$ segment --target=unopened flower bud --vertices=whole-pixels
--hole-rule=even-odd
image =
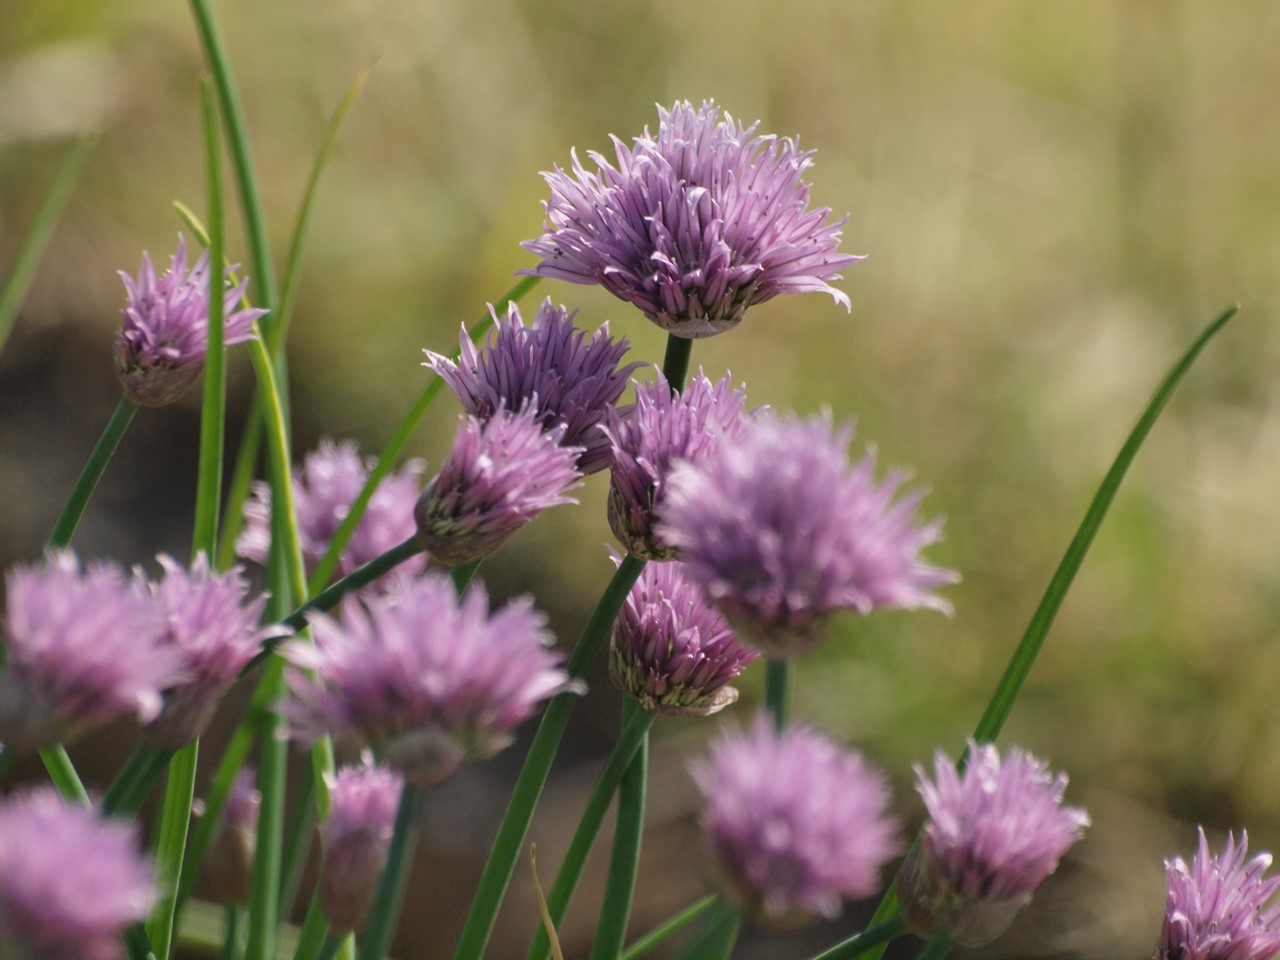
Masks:
[[[359,766],[344,767],[330,784],[330,814],[322,829],[324,855],[320,888],[320,901],[333,931],[340,934],[362,929],[373,897],[384,869],[404,779],[392,769],[373,765],[371,756],[367,753]]]
[[[261,795],[254,787],[254,776],[251,770],[242,769],[235,779],[205,860],[211,885],[218,901],[226,905],[244,904],[249,897],[256,844]]]

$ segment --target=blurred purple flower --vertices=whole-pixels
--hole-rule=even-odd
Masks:
[[[970,742],[968,762],[963,774],[958,774],[954,762],[939,750],[935,757],[935,779],[931,782],[917,764],[918,788],[930,816],[920,844],[910,855],[899,877],[898,892],[909,927],[926,938],[941,930],[958,943],[976,947],[1002,935],[1041,883],[1055,871],[1064,852],[1079,839],[1090,821],[1085,809],[1062,805],[1067,779],[1064,774],[1051,775],[1047,764],[1014,747],[1002,761],[994,745]]]
[[[465,759],[485,759],[509,745],[515,728],[534,713],[539,702],[557,693],[578,688],[559,666],[544,619],[525,598],[512,601],[490,616],[486,591],[476,583],[460,601],[449,578],[431,573],[417,579],[398,577],[386,594],[343,605],[340,621],[323,615],[312,616],[316,644],[290,640],[281,650],[296,667],[290,681],[298,701],[290,711],[295,728],[302,736],[349,735],[370,746],[415,785],[428,789],[451,777]]]
[[[361,459],[354,441],[335,444],[330,438],[323,438],[318,449],[306,455],[302,466],[294,470],[293,491],[304,558],[310,571],[315,568],[366,481],[375,461]],[[424,464],[412,459],[382,480],[340,558],[337,571],[342,577],[414,535],[413,506],[419,494],[419,480]],[[244,508],[245,525],[236,543],[237,555],[260,564],[266,564],[271,543],[270,520],[271,501],[270,486],[257,481]],[[424,557],[413,557],[399,568],[412,573],[423,569]]]
[[[609,409],[606,428],[612,444],[611,490],[607,509],[611,528],[630,553],[643,560],[670,560],[676,554],[654,531],[655,517],[664,501],[669,474],[679,462],[704,463],[723,437],[733,438],[742,430],[745,388],[732,389],[728,374],[714,385],[699,371],[680,393],[674,395],[660,370],[655,381],[636,385],[636,403],[622,411]]]
[[[611,340],[607,322],[590,335],[572,325],[576,314],[553,306],[548,297],[539,308],[531,326],[525,326],[516,303],[509,304],[504,318],[493,311],[494,327],[478,351],[463,327],[460,339],[460,353],[458,361],[428,350],[426,366],[435,371],[456,395],[467,412],[485,421],[502,409],[517,411],[531,405],[544,431],[563,425],[561,445],[582,448],[577,468],[587,476],[609,466],[609,441],[602,429],[605,412],[619,399],[636,364],[618,367],[629,346],[627,340]]]
[[[158,558],[166,574],[154,590],[167,624],[167,640],[180,653],[184,678],[181,684],[165,691],[165,702],[160,715],[146,727],[146,737],[156,748],[175,750],[200,737],[211,720],[224,693],[267,638],[281,635],[281,628],[259,628],[267,597],[248,600],[249,586],[240,567],[221,574],[211,571],[207,556],[201,552],[188,571],[168,555]]]
[[[792,922],[812,914],[836,917],[843,899],[864,897],[877,890],[880,867],[899,849],[896,821],[886,812],[890,792],[882,776],[867,766],[861,755],[800,724],[777,734],[771,718],[761,714],[747,732],[725,731],[711,745],[709,758],[689,765],[706,804],[700,820],[724,887],[740,906],[771,921]]]
[[[533,409],[513,414],[502,408],[485,422],[469,415],[462,417],[450,457],[421,495],[413,512],[420,538],[433,559],[450,566],[475,562],[497,550],[506,539],[545,509],[560,504],[577,502],[566,493],[582,484],[575,465],[582,448],[561,446],[562,424],[544,432]]]
[[[707,716],[722,709],[738,699],[738,691],[729,685],[758,654],[740,643],[719,613],[707,603],[700,590],[685,580],[681,563],[647,564],[633,587],[612,629],[609,673],[617,686],[647,709],[670,715]]]
[[[545,233],[521,246],[543,259],[535,269],[520,271],[585,284],[598,283],[618,297],[634,304],[663,329],[683,338],[704,337],[736,327],[748,307],[783,293],[826,292],[849,309],[849,298],[826,281],[840,278],[839,271],[861,258],[837,252],[844,220],[831,223],[828,208],[809,209],[809,186],[800,178],[811,164],[812,151],[801,151],[794,139],[756,134],[758,123],[744,127],[709,101],[696,110],[688,101],[677,101],[669,111],[659,106],[659,130],[655,139],[646,128],[630,149],[613,136],[617,167],[596,151],[588,152],[597,169],[589,172],[574,154],[571,173],[557,167],[543,175],[552,191],[545,204]]]
[[[121,271],[128,297],[122,326],[116,337],[114,352],[117,374],[128,397],[143,406],[159,407],[175,401],[198,378],[203,368],[207,350],[210,274],[209,253],[206,249],[188,272],[185,239],[180,234],[178,250],[171,261],[170,271],[158,279],[148,254],[144,253],[137,279]],[[253,338],[253,323],[268,311],[254,308],[235,309],[247,287],[247,279],[235,287],[223,285],[225,345],[230,346]]]
[[[374,765],[371,755],[366,752],[360,765],[342,767],[330,784],[330,813],[321,828],[324,851],[320,894],[321,903],[332,928],[338,932],[361,930],[384,867],[391,840],[403,785],[403,777],[390,768]]]
[[[1165,863],[1167,875],[1167,903],[1159,947],[1153,960],[1270,960],[1280,954],[1280,907],[1267,904],[1280,886],[1280,877],[1264,877],[1273,860],[1268,852],[1246,860],[1248,837],[1243,831],[1238,847],[1230,833],[1222,857],[1211,856],[1203,829],[1199,829],[1199,848],[1189,868],[1181,856]]]
[[[211,841],[205,864],[216,899],[224,905],[244,904],[249,898],[256,847],[261,795],[255,787],[255,774],[250,768],[242,768],[234,779],[217,828]]]
[[[118,717],[134,713],[143,724],[154,719],[163,705],[162,691],[184,680],[180,652],[165,641],[165,624],[140,575],[129,580],[117,567],[93,563],[83,572],[75,555],[69,551],[51,553],[42,566],[17,565],[6,576],[8,608],[1,626],[7,643],[7,664],[0,678],[0,740],[17,750],[49,747]]]
[[[865,614],[877,609],[929,607],[950,614],[951,605],[931,590],[959,579],[955,572],[922,562],[919,551],[940,539],[942,522],[921,523],[915,515],[923,494],[918,491],[893,500],[906,475],[898,471],[877,483],[874,450],[851,467],[847,453],[852,427],[833,428],[829,414],[806,421],[766,414],[748,423],[732,444],[722,444],[704,464],[680,464],[670,479],[657,531],[687,564],[687,576],[702,587],[746,642],[771,658],[786,659],[809,653],[822,639],[830,613],[847,608]]]
[[[124,954],[121,934],[127,926],[145,917],[154,899],[150,864],[141,856],[132,827],[99,817],[89,810],[65,806],[52,788],[41,788],[0,801],[0,956],[25,960],[116,960]]]

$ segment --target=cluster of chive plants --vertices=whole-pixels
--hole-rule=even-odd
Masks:
[[[388,956],[423,815],[434,787],[510,746],[519,725],[541,718],[455,947],[454,960],[480,960],[525,842],[536,803],[593,659],[607,657],[610,678],[627,696],[618,739],[530,927],[529,960],[561,955],[556,934],[607,809],[616,802],[616,826],[590,960],[639,957],[678,931],[688,960],[730,957],[744,920],[767,932],[839,913],[847,900],[884,895],[871,927],[821,953],[822,960],[879,955],[894,938],[916,937],[926,958],[998,938],[1089,825],[1087,812],[1066,802],[1067,778],[1023,748],[993,743],[1120,478],[1175,384],[1229,313],[1201,337],[1161,386],[1113,468],[965,753],[915,767],[928,820],[916,830],[896,814],[887,780],[856,749],[790,717],[791,665],[823,644],[833,617],[894,608],[953,614],[945,589],[960,577],[924,556],[943,533],[903,471],[885,470],[846,422],[751,407],[745,386],[689,370],[695,340],[714,335],[750,336],[753,306],[782,294],[820,292],[850,306],[834,282],[859,258],[840,252],[842,222],[809,202],[809,151],[735,120],[712,102],[659,108],[657,129],[546,174],[545,232],[522,246],[537,258],[524,279],[450,355],[427,350],[428,386],[397,435],[400,442],[443,383],[461,405],[451,451],[433,474],[417,461],[396,466],[397,442],[375,462],[348,443],[325,442],[294,464],[277,386],[288,300],[273,289],[250,166],[237,165],[259,289],[224,265],[215,98],[206,93],[209,225],[186,216],[203,247],[192,265],[183,239],[162,275],[145,254],[137,276],[125,274],[124,316],[113,355],[124,398],[55,527],[45,555],[6,571],[0,702],[2,758],[39,751],[53,785],[6,790],[0,801],[0,956],[37,960],[166,960],[183,940],[182,915],[201,870],[225,911],[222,957],[272,958],[310,836],[284,842],[284,761],[291,742],[310,749],[314,774],[305,787],[324,862],[293,952],[296,959]],[[200,482],[190,563],[160,556],[156,577],[119,559],[77,557],[71,539],[112,450],[138,408],[171,403],[204,375]],[[588,475],[607,472],[616,572],[566,660],[531,598],[493,605],[476,574],[483,561],[542,510],[568,503]],[[690,758],[713,893],[638,940],[626,941],[643,833],[649,731],[657,715],[719,725],[705,755]],[[1168,860],[1168,900],[1155,958],[1261,960],[1280,954],[1280,915],[1267,855],[1248,857],[1244,834],[1215,856],[1202,831],[1192,861]],[[627,341],[548,300],[523,310],[515,301],[541,277],[603,286],[669,333],[661,367],[630,354]],[[245,344],[258,374],[257,418],[227,503],[221,497],[224,351]],[[112,783],[83,785],[64,747],[79,735],[123,716],[137,720],[137,748]],[[199,758],[199,739],[235,681],[256,685],[253,703],[222,758]],[[764,710],[734,717],[735,679],[756,660],[765,674]],[[162,777],[165,791],[154,840],[145,854],[132,820]],[[229,140],[239,158],[244,137],[225,74],[218,73]],[[214,763],[204,817],[190,827],[198,760]],[[266,446],[267,478],[251,481],[258,443]],[[261,565],[269,593],[252,588],[244,564]],[[257,776],[244,761],[257,740]]]

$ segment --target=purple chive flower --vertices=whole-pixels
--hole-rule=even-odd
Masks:
[[[1090,821],[1085,809],[1062,805],[1068,777],[1050,773],[1047,764],[1014,747],[1002,761],[994,745],[969,742],[969,759],[963,775],[941,750],[935,755],[935,778],[932,782],[917,764],[918,788],[930,816],[920,844],[910,855],[899,877],[898,892],[909,927],[926,938],[941,930],[958,943],[973,946],[984,944],[1003,934],[1043,881],[1054,872],[1064,852],[1079,839]]]
[[[687,575],[705,591],[747,643],[771,658],[786,659],[806,654],[819,645],[831,613],[846,608],[865,614],[877,609],[929,607],[950,614],[951,606],[931,590],[959,579],[954,572],[922,562],[920,550],[940,539],[941,521],[921,523],[915,515],[923,494],[917,491],[894,501],[906,474],[897,471],[877,482],[874,450],[851,467],[847,454],[852,427],[833,428],[829,414],[805,421],[766,414],[748,424],[732,444],[721,444],[715,454],[701,465],[681,464],[672,475],[657,531],[687,564]]]
[[[390,768],[374,765],[370,754],[365,752],[360,765],[343,767],[330,782],[330,813],[321,828],[324,852],[320,893],[321,904],[334,932],[361,931],[384,867],[394,828],[403,782],[401,775]]]
[[[539,308],[532,325],[526,327],[516,304],[510,303],[503,318],[493,311],[495,325],[479,351],[462,328],[458,361],[428,350],[426,366],[435,371],[456,395],[467,412],[485,421],[502,409],[519,410],[531,405],[545,431],[563,424],[562,445],[582,448],[577,467],[586,476],[609,466],[610,443],[602,428],[605,411],[619,399],[636,364],[618,367],[628,348],[628,340],[611,340],[607,322],[590,335],[572,325],[576,314],[554,306],[548,298]]]
[[[560,504],[577,502],[565,494],[581,484],[581,476],[575,465],[582,448],[561,446],[562,425],[545,432],[532,408],[513,414],[502,408],[486,421],[464,415],[456,434],[451,455],[423,492],[414,511],[419,537],[432,557],[443,564],[458,565],[476,562],[498,549],[506,539],[544,509]]]
[[[375,460],[362,460],[353,441],[337,444],[325,437],[317,450],[307,454],[301,467],[294,470],[293,491],[305,563],[314,570],[367,479]],[[424,465],[413,459],[385,477],[373,495],[338,563],[338,575],[342,577],[414,535],[413,506],[419,494],[419,479]],[[258,481],[244,508],[245,526],[236,542],[237,555],[260,564],[266,564],[271,542],[270,523],[271,497],[268,484]],[[421,571],[425,559],[416,556],[400,567],[410,572]]]
[[[262,795],[254,787],[255,776],[251,769],[244,768],[235,776],[205,860],[205,865],[216,899],[225,906],[247,903],[250,892]]]
[[[117,333],[114,351],[117,374],[128,398],[144,406],[159,407],[175,401],[197,379],[203,368],[207,350],[210,276],[209,251],[205,251],[188,272],[185,239],[180,235],[177,253],[172,258],[169,272],[158,279],[149,255],[144,253],[137,279],[121,272],[128,296],[122,328]],[[247,279],[235,287],[223,285],[225,345],[229,346],[252,339],[254,322],[268,311],[254,308],[236,309],[247,286]]]
[[[1230,833],[1221,857],[1211,856],[1202,827],[1199,831],[1199,848],[1189,868],[1181,856],[1166,862],[1168,896],[1160,943],[1153,960],[1270,960],[1280,954],[1280,907],[1267,904],[1280,886],[1280,877],[1264,877],[1273,860],[1268,852],[1246,860],[1248,837],[1243,831],[1238,847]]]
[[[606,426],[612,445],[611,487],[607,510],[611,529],[631,554],[643,560],[671,560],[675,553],[654,530],[655,517],[664,499],[669,475],[678,462],[703,463],[724,437],[733,438],[742,430],[745,388],[732,389],[728,375],[713,385],[700,371],[680,393],[673,395],[664,376],[659,372],[656,381],[636,385],[636,403],[624,411],[609,409]]]
[[[121,934],[127,926],[145,917],[155,898],[151,866],[140,853],[132,827],[100,818],[89,810],[65,806],[52,788],[41,788],[0,801],[0,956],[25,960],[116,960],[124,955]]]
[[[899,850],[896,821],[885,811],[890,798],[885,779],[866,764],[861,755],[800,724],[776,733],[771,718],[761,714],[747,731],[725,731],[712,744],[709,757],[689,766],[706,803],[700,822],[708,838],[717,871],[730,896],[742,907],[771,921],[791,922],[812,914],[836,917],[843,899],[864,897],[877,890],[880,867]]]
[[[202,735],[227,689],[267,638],[280,635],[280,629],[258,627],[266,602],[266,595],[250,600],[248,584],[240,567],[221,574],[211,571],[207,556],[201,553],[188,571],[169,556],[158,557],[166,574],[154,590],[167,624],[167,641],[180,653],[184,678],[181,684],[165,691],[165,702],[159,716],[146,727],[146,737],[156,748],[176,750]]]
[[[736,327],[748,307],[783,293],[825,292],[849,309],[849,298],[826,282],[859,258],[837,252],[843,221],[829,222],[829,208],[809,209],[809,186],[800,178],[811,164],[812,151],[801,151],[794,139],[755,134],[759,123],[744,127],[708,100],[697,110],[685,100],[660,111],[657,138],[646,131],[628,148],[615,136],[616,167],[598,152],[588,152],[597,169],[589,172],[574,154],[571,173],[557,167],[543,175],[551,189],[544,235],[521,245],[543,259],[535,269],[522,272],[585,284],[600,284],[616,296],[635,305],[664,330],[684,338],[704,337]]]
[[[707,603],[700,590],[686,581],[680,563],[647,564],[633,587],[612,629],[610,655],[610,675],[617,686],[647,709],[670,715],[707,716],[724,708],[738,699],[738,691],[729,685],[758,654],[743,645],[717,611]]]
[[[73,552],[50,553],[43,566],[18,565],[6,577],[8,608],[1,627],[7,643],[7,665],[0,679],[0,739],[14,749],[33,749],[52,746],[118,717],[134,713],[143,724],[155,718],[163,703],[161,691],[182,681],[180,654],[164,640],[164,622],[140,577],[129,579],[116,567],[93,563],[84,571]]]
[[[509,745],[515,728],[532,715],[540,702],[556,693],[579,688],[559,666],[544,619],[525,598],[513,601],[491,615],[485,591],[477,583],[459,600],[450,578],[430,573],[418,579],[400,577],[385,595],[343,605],[340,621],[320,614],[312,617],[316,643],[289,641],[281,650],[297,668],[290,681],[298,700],[291,715],[301,735],[350,735],[370,746],[420,788],[430,788],[451,777],[465,759],[485,759]]]

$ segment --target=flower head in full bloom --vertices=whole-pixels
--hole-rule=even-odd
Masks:
[[[159,407],[175,401],[199,376],[204,366],[208,339],[208,321],[211,271],[207,249],[188,271],[185,238],[180,236],[177,252],[172,259],[169,272],[158,278],[148,254],[144,254],[137,279],[121,271],[127,292],[123,326],[117,333],[114,351],[116,371],[128,397],[141,405]],[[223,286],[224,308],[224,343],[228,346],[252,339],[254,322],[268,311],[263,309],[236,309],[248,283],[244,280],[237,286]]]
[[[202,735],[226,690],[268,637],[277,635],[275,631],[258,627],[267,597],[249,598],[249,586],[240,567],[220,574],[211,569],[207,556],[201,553],[188,570],[167,555],[159,558],[165,575],[154,590],[166,622],[168,642],[180,653],[184,677],[180,684],[165,691],[165,702],[160,715],[146,727],[147,739],[159,749],[179,749]]]
[[[809,186],[800,178],[811,164],[812,151],[801,151],[795,140],[756,133],[758,123],[744,127],[710,101],[695,109],[687,100],[660,111],[657,137],[646,131],[629,148],[615,137],[616,167],[598,152],[588,153],[597,170],[587,170],[574,153],[571,173],[558,168],[543,174],[551,189],[544,235],[521,245],[542,259],[531,273],[583,284],[598,283],[623,300],[631,302],[663,329],[684,338],[704,337],[736,327],[748,307],[783,293],[826,292],[848,308],[848,297],[827,282],[860,257],[838,253],[842,221],[830,222],[828,208],[809,209]]]
[[[324,850],[320,896],[322,906],[333,930],[342,932],[361,929],[383,870],[392,836],[404,779],[391,768],[375,765],[367,751],[359,765],[342,767],[329,783],[331,804],[327,820],[321,827]]]
[[[126,825],[96,816],[91,810],[65,806],[52,788],[42,788],[0,801],[0,956],[25,960],[116,960],[124,955],[121,935],[128,925],[145,917],[155,897],[151,865],[141,856],[133,829]]]
[[[504,317],[494,312],[494,327],[479,351],[463,328],[458,361],[428,350],[426,366],[434,370],[455,394],[467,412],[485,421],[502,409],[518,411],[530,406],[545,431],[563,424],[562,445],[581,448],[577,468],[587,476],[609,466],[610,444],[601,427],[607,409],[618,401],[636,364],[618,367],[628,348],[628,340],[611,340],[607,322],[589,337],[573,324],[574,315],[546,300],[539,308],[531,326],[526,326],[515,303],[509,304]]]
[[[1051,775],[1046,764],[1015,747],[1002,759],[994,745],[970,742],[968,763],[962,775],[945,753],[936,753],[934,781],[917,765],[918,788],[930,816],[919,846],[911,853],[899,877],[898,892],[909,926],[924,937],[941,930],[958,943],[974,946],[989,942],[1004,932],[1041,883],[1054,872],[1064,852],[1078,840],[1091,820],[1082,808],[1062,805],[1067,779],[1063,774]]]
[[[514,600],[490,615],[486,592],[476,583],[460,600],[449,577],[426,573],[422,578],[397,577],[387,593],[343,605],[340,620],[321,615],[312,616],[316,644],[291,640],[281,650],[298,669],[290,680],[298,701],[292,712],[295,729],[304,735],[350,736],[373,748],[417,786],[428,789],[451,777],[465,759],[485,759],[508,745],[517,726],[532,715],[540,701],[576,686],[559,666],[544,619],[526,599]]]
[[[181,655],[165,639],[165,623],[140,577],[128,578],[118,567],[96,563],[83,570],[73,552],[52,552],[40,566],[17,565],[6,574],[7,610],[0,627],[7,643],[7,663],[0,677],[0,741],[16,749],[46,748],[121,716],[134,714],[143,724],[154,719],[163,705],[162,692],[183,680]]]
[[[931,590],[959,578],[951,571],[922,562],[919,551],[940,538],[941,522],[921,523],[915,515],[923,493],[894,498],[906,475],[895,472],[883,481],[876,481],[874,452],[850,467],[847,453],[852,427],[833,428],[829,415],[806,421],[765,414],[748,423],[732,443],[724,443],[703,464],[680,464],[670,480],[657,531],[687,564],[687,574],[723,612],[744,640],[771,658],[785,659],[809,653],[821,640],[830,614],[845,607],[865,614],[877,609],[929,607],[950,613],[950,605]]]
[[[205,860],[205,866],[215,896],[220,903],[227,905],[243,904],[249,899],[262,796],[255,787],[255,773],[249,768],[242,768],[234,779]]]
[[[560,445],[563,425],[544,432],[532,408],[514,414],[501,409],[485,422],[466,414],[457,430],[451,455],[420,496],[414,512],[420,539],[434,559],[449,565],[472,564],[498,549],[505,540],[545,508],[576,501],[565,494],[581,484],[581,475],[575,467],[581,449]]]
[[[617,686],[647,709],[674,715],[707,716],[736,701],[739,692],[729,685],[758,654],[743,645],[715,609],[708,604],[700,590],[685,580],[681,563],[647,564],[619,613],[611,635],[610,674]]]
[[[720,878],[730,896],[744,908],[773,921],[796,921],[814,913],[831,918],[838,914],[842,899],[864,897],[876,891],[881,867],[899,848],[896,823],[886,811],[890,793],[884,779],[867,765],[861,755],[800,724],[778,734],[770,718],[761,714],[746,732],[728,731],[713,741],[708,758],[691,764],[691,772],[707,804],[700,819]]]
[[[612,530],[632,555],[645,560],[670,560],[675,553],[655,532],[655,518],[665,495],[668,478],[678,462],[702,463],[722,439],[735,437],[743,426],[744,388],[732,389],[728,375],[714,384],[700,372],[678,393],[673,393],[660,371],[656,380],[636,386],[636,402],[624,410],[609,409],[607,430],[613,447],[608,515]]]
[[[337,444],[325,437],[316,450],[307,454],[301,467],[294,471],[293,491],[304,558],[309,570],[317,565],[368,478],[374,461],[361,459],[354,441]],[[424,464],[413,459],[382,479],[340,558],[337,574],[344,576],[414,535],[413,508],[419,493],[419,480]],[[271,543],[270,522],[271,496],[268,484],[258,481],[244,508],[245,525],[235,545],[239,556],[265,565]],[[401,567],[412,572],[422,569],[423,558],[415,557]]]
[[[1167,882],[1167,902],[1160,943],[1153,960],[1270,960],[1280,954],[1280,907],[1269,904],[1280,885],[1280,877],[1265,877],[1273,858],[1266,852],[1246,860],[1248,841],[1244,831],[1238,846],[1230,834],[1221,857],[1211,856],[1203,829],[1199,829],[1199,848],[1190,866],[1180,857],[1166,862]]]

